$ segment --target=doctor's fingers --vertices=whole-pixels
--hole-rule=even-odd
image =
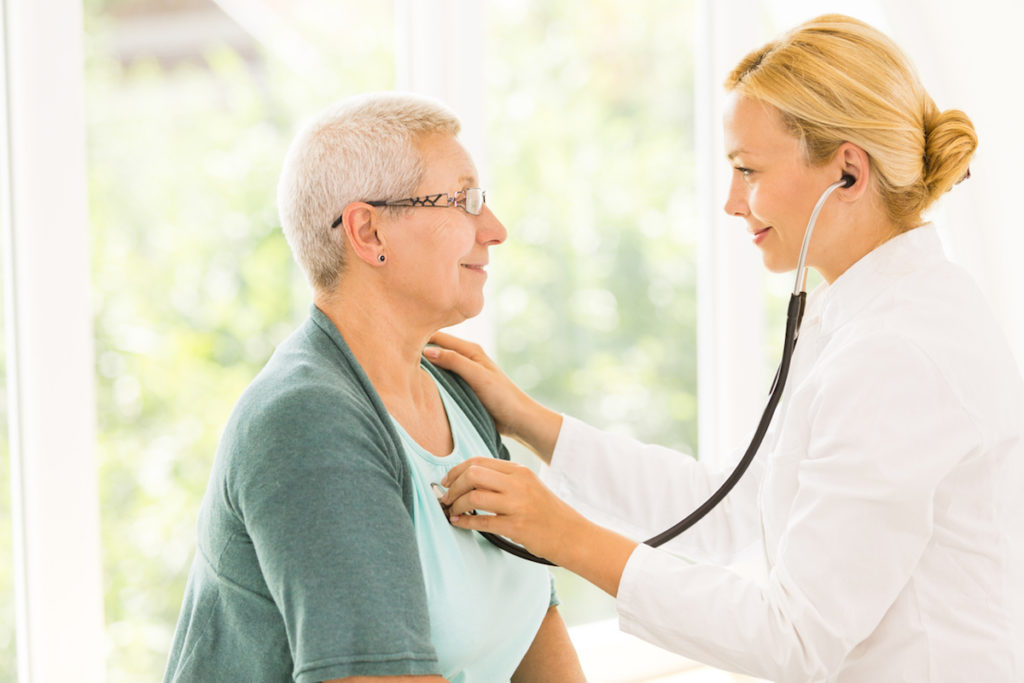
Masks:
[[[523,466],[503,460],[485,457],[473,457],[453,467],[444,477],[440,483],[449,490],[441,500],[447,505],[470,490],[481,485],[488,472],[511,474]]]
[[[500,394],[514,395],[523,393],[508,376],[482,349],[479,345],[465,341],[451,335],[439,332],[434,334],[428,342],[437,346],[429,346],[423,350],[423,355],[436,365],[455,372],[468,382],[477,393],[492,391],[499,393],[491,398],[500,399],[512,397]]]
[[[460,516],[472,516],[477,511],[494,514],[488,516],[507,516],[514,506],[508,504],[508,495],[504,492],[497,492],[487,489],[479,488],[474,489],[455,499],[448,509],[449,519],[457,521]]]
[[[469,360],[479,364],[485,367],[495,369],[496,365],[478,344],[467,341],[451,334],[440,332],[436,332],[429,338],[428,343],[433,344],[439,347],[453,351]]]
[[[525,520],[533,517],[543,518],[543,512],[549,505],[550,493],[531,470],[511,463],[512,467],[499,470],[487,468],[470,468],[460,479],[471,487],[465,491],[461,485],[455,490],[458,495],[452,496],[450,515],[458,515],[477,510],[481,510],[501,515]]]

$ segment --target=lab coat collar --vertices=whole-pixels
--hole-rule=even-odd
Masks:
[[[823,283],[809,295],[807,321],[813,323],[819,320],[822,334],[830,334],[857,315],[863,308],[878,297],[892,291],[892,287],[902,278],[927,266],[947,261],[936,228],[930,223],[913,229],[892,238],[865,255],[831,284]]]

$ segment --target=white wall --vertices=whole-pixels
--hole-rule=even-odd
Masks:
[[[1021,131],[1021,114],[1024,107],[1024,89],[1017,58],[1024,25],[1024,2],[997,0],[972,0],[968,2],[930,2],[926,0],[908,0],[886,4],[886,11],[892,26],[892,34],[914,59],[923,81],[941,109],[959,108],[973,119],[979,138],[979,148],[971,169],[972,176],[942,199],[934,216],[951,256],[971,271],[978,280],[1010,340],[1020,367],[1024,368],[1024,271],[1020,266],[1024,253],[1024,223],[1020,208],[1021,157],[1024,153]]]

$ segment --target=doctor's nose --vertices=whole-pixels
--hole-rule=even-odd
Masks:
[[[746,195],[746,188],[742,180],[734,178],[731,184],[727,198],[723,208],[728,215],[741,217],[746,216],[749,212]]]

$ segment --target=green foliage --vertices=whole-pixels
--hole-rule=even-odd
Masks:
[[[559,410],[651,440],[693,450],[696,441],[695,290],[691,46],[692,4],[666,0],[638,6],[608,1],[490,5],[487,105],[490,109],[488,134],[494,209],[509,229],[508,245],[495,249],[499,359],[510,375],[526,389]]]

